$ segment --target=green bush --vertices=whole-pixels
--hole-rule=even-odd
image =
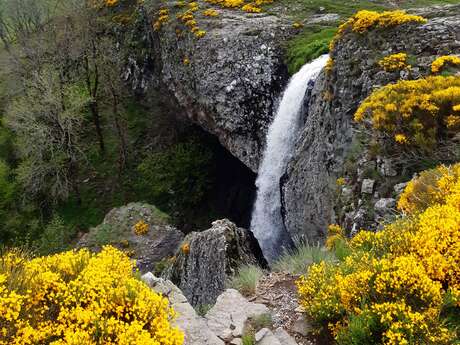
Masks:
[[[47,225],[44,230],[38,242],[38,250],[40,254],[45,255],[54,254],[68,249],[68,245],[69,235],[65,224],[61,217],[55,215]]]
[[[141,194],[151,203],[156,205],[161,209],[168,211],[186,210],[196,208],[203,200],[205,195],[211,188],[211,178],[213,171],[212,163],[213,159],[212,151],[206,146],[193,140],[178,144],[164,151],[153,153],[147,156],[138,167],[138,171],[141,177],[138,187]]]

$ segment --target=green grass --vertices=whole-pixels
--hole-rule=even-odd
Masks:
[[[335,259],[334,255],[331,252],[327,251],[322,247],[318,245],[313,246],[305,244],[300,246],[293,251],[288,252],[284,253],[272,267],[274,271],[281,272],[285,272],[293,274],[304,274],[306,271],[309,265],[323,261],[331,261]]]
[[[324,27],[322,28],[310,28],[293,38],[289,43],[287,50],[287,55],[286,57],[290,74],[294,74],[296,72],[306,63],[324,54],[328,53],[329,49],[329,44],[336,32],[336,27]]]
[[[258,266],[254,265],[246,265],[239,268],[238,273],[233,277],[229,283],[229,286],[239,291],[244,295],[250,295],[254,294],[258,283],[261,278],[264,274],[262,269]]]

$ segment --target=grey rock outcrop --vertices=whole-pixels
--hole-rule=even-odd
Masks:
[[[180,288],[193,306],[213,305],[220,293],[224,292],[227,279],[234,274],[239,266],[245,264],[259,264],[260,249],[250,232],[237,226],[228,220],[224,219],[213,222],[212,228],[202,232],[194,232],[186,236],[181,247],[175,255],[176,259],[165,275],[169,279]]]
[[[327,225],[337,221],[337,215],[334,210],[338,199],[335,184],[336,179],[343,174],[343,168],[355,153],[358,139],[354,127],[353,116],[359,105],[375,88],[405,78],[421,76],[430,74],[430,64],[438,56],[460,53],[460,5],[452,7],[439,7],[434,11],[425,11],[434,16],[426,24],[420,25],[409,24],[385,29],[374,29],[362,35],[350,33],[339,39],[333,54],[334,67],[330,75],[323,74],[318,78],[310,99],[304,127],[282,182],[283,215],[285,224],[293,239],[298,241],[304,239],[314,242],[325,238]],[[399,52],[405,52],[410,56],[416,57],[411,70],[412,76],[402,75],[398,72],[386,72],[379,67],[378,62],[382,57]],[[398,167],[387,160],[380,160],[376,172],[382,174],[384,178],[393,177],[397,178]],[[378,197],[391,197],[381,193]]]
[[[77,245],[79,247],[87,247],[97,252],[104,245],[109,244],[119,248],[129,253],[132,258],[136,259],[136,263],[141,272],[155,271],[155,264],[165,259],[172,256],[176,251],[184,236],[182,232],[167,223],[170,221],[168,216],[157,209],[155,206],[143,203],[130,203],[128,205],[112,209],[105,217],[103,223],[92,229],[80,239]],[[144,221],[148,228],[147,234],[137,235],[134,231],[134,225],[140,221]]]
[[[211,18],[202,16],[198,11],[195,16],[202,29],[206,31],[206,36],[198,40],[188,33],[178,36],[173,25],[166,26],[158,33],[159,51],[157,64],[161,65],[160,80],[182,107],[188,118],[216,136],[224,147],[256,173],[265,140],[265,133],[273,115],[276,101],[288,79],[287,68],[282,59],[283,53],[281,45],[293,31],[290,24],[276,16],[264,14],[247,14],[237,11],[221,10],[219,17]]]

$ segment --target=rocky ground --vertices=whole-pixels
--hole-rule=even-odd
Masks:
[[[185,332],[185,345],[242,345],[244,336],[253,332],[256,345],[325,345],[330,343],[323,339],[312,338],[309,334],[311,330],[299,307],[294,283],[297,277],[288,274],[274,273],[265,276],[260,283],[254,296],[244,297],[237,291],[233,289],[227,289],[218,297],[215,305],[203,316],[198,315],[180,290],[168,280],[156,277],[151,273],[147,273],[142,278],[152,289],[168,298],[172,307],[177,311],[178,316],[175,324]]]

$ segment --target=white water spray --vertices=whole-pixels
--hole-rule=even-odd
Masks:
[[[256,183],[257,189],[257,196],[251,219],[251,230],[257,239],[265,257],[269,263],[273,262],[290,243],[289,237],[286,233],[281,214],[280,179],[285,170],[293,149],[296,137],[299,131],[300,121],[299,117],[308,85],[315,80],[327,62],[329,55],[324,55],[305,65],[293,76],[284,92],[275,117],[269,128],[267,135],[266,147],[260,167]]]

